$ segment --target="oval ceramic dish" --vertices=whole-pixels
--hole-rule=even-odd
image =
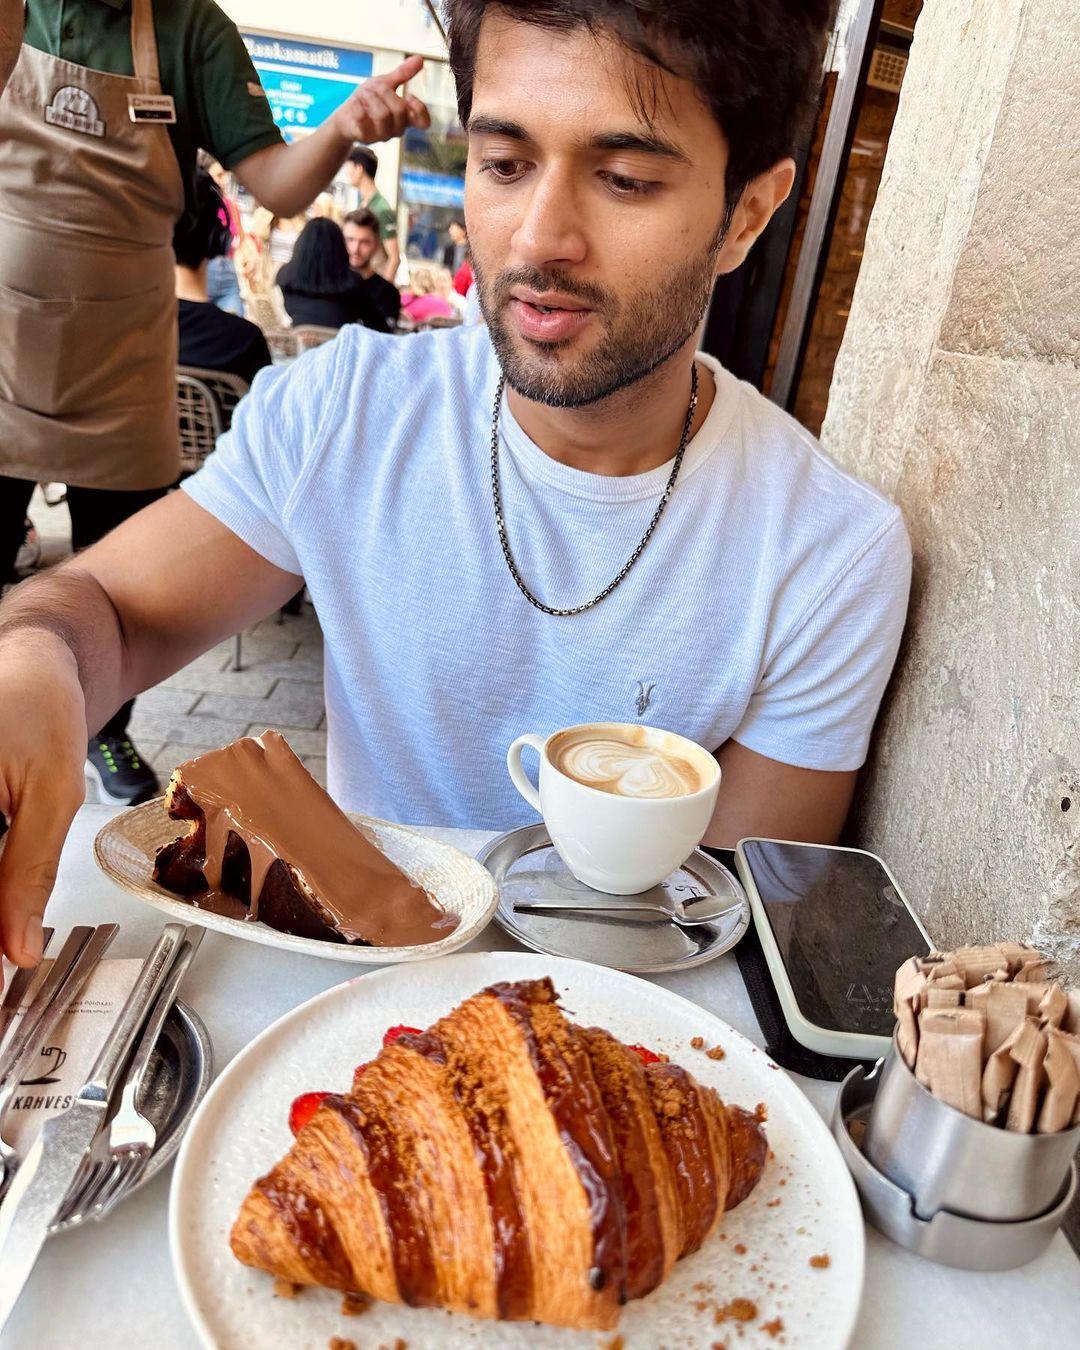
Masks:
[[[474,859],[453,846],[398,825],[358,814],[349,817],[403,872],[429,892],[446,912],[459,915],[458,928],[434,943],[400,947],[378,947],[329,942],[285,933],[260,923],[225,917],[203,910],[156,884],[151,877],[157,850],[179,837],[182,825],[166,816],[162,796],[114,816],[95,838],[95,860],[104,873],[119,886],[176,920],[290,951],[351,963],[384,964],[433,958],[448,954],[467,944],[488,925],[498,904],[498,890],[489,872]]]

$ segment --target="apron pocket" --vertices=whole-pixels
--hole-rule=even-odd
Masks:
[[[155,285],[132,294],[108,299],[43,299],[0,285],[0,400],[43,416],[74,419],[84,424],[98,415],[110,419],[122,411],[161,400],[156,376],[171,347],[158,350],[162,337],[175,327],[175,303],[171,290]]]

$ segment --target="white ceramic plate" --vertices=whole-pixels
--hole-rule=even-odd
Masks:
[[[228,918],[195,908],[151,880],[156,852],[181,834],[180,824],[166,816],[162,796],[122,812],[106,823],[94,841],[95,860],[104,873],[117,885],[175,919],[289,951],[347,962],[378,965],[436,958],[454,952],[475,938],[490,922],[498,903],[498,888],[487,869],[458,848],[405,827],[355,813],[349,816],[406,875],[426,889],[447,912],[459,914],[460,921],[455,931],[434,943],[399,947],[373,947],[323,941],[284,933],[261,923]]]
[[[411,1350],[450,1350],[472,1346],[597,1350],[611,1345],[615,1334],[580,1333],[533,1324],[485,1322],[432,1310],[377,1304],[359,1318],[340,1314],[340,1294],[307,1288],[291,1301],[274,1297],[271,1277],[237,1262],[227,1244],[232,1222],[252,1182],[272,1166],[292,1142],[286,1121],[291,1098],[310,1089],[348,1090],[354,1066],[377,1053],[385,1027],[401,1023],[423,1027],[493,981],[552,977],[575,1021],[607,1027],[622,1039],[666,1052],[730,1101],[751,1108],[765,1101],[772,1157],[755,1192],[730,1214],[702,1250],[678,1264],[666,1283],[646,1299],[627,1304],[618,1331],[626,1350],[704,1350],[716,1344],[838,1350],[847,1343],[857,1314],[863,1275],[864,1231],[854,1186],[831,1135],[806,1097],[768,1057],[726,1024],[659,986],[614,970],[539,954],[473,953],[447,958],[416,972],[394,969],[372,972],[315,997],[268,1028],[234,1059],[208,1094],[188,1131],[175,1169],[170,1198],[170,1240],[173,1263],[183,1301],[203,1344],[221,1350],[324,1350],[334,1335],[364,1346],[391,1345],[400,1337]],[[737,1298],[754,1303],[753,1319],[717,1321],[715,1312]],[[727,1057],[717,1062],[688,1046],[695,1035],[724,1048]],[[810,1265],[811,1257],[829,1256],[827,1269]]]

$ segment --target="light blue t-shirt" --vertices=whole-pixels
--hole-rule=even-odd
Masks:
[[[485,326],[394,338],[353,325],[289,367],[263,370],[217,450],[184,489],[271,563],[304,577],[324,632],[329,790],[343,807],[405,822],[506,829],[536,819],[506,776],[505,751],[515,736],[593,720],[640,721],[681,733],[714,750],[733,737],[749,749],[796,766],[847,771],[863,764],[876,710],[895,657],[906,611],[911,551],[898,508],[840,470],[794,420],[703,355],[698,368],[717,383],[712,408],[687,450],[674,493],[652,539],[622,585],[594,609],[573,617],[550,617],[527,603],[510,576],[497,536],[490,483],[490,423],[499,368]],[[528,586],[548,605],[567,608],[592,598],[616,575],[644,533],[672,465],[627,477],[600,476],[555,462],[525,435],[503,402],[501,487],[512,553]]]

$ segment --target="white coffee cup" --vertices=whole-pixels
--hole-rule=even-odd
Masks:
[[[669,731],[624,723],[590,723],[559,730],[546,738],[530,733],[518,737],[506,753],[509,775],[522,796],[542,815],[553,845],[572,874],[585,885],[610,894],[629,895],[648,890],[682,865],[702,839],[712,818],[720,782],[720,768],[714,757],[699,744]],[[600,741],[607,736],[634,749],[644,747],[687,767],[690,782],[700,782],[700,788],[669,796],[628,795],[582,782],[559,769],[551,758],[572,743],[590,740],[593,732]],[[539,754],[539,790],[528,778],[522,764],[522,751],[529,746]]]

